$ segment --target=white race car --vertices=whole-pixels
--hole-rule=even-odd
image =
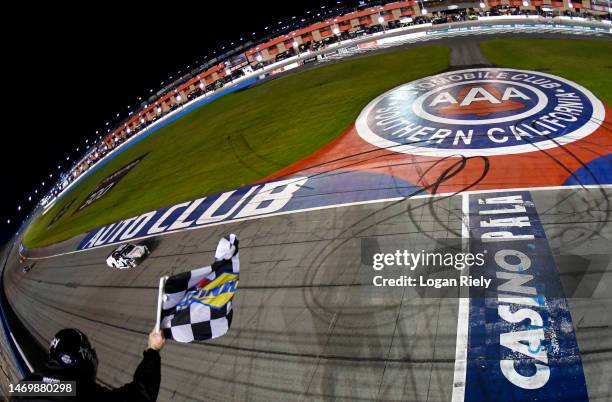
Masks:
[[[128,243],[120,246],[107,257],[106,262],[110,268],[127,269],[132,268],[139,264],[149,253],[149,249],[144,245],[136,245]]]

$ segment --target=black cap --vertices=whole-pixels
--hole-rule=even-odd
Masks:
[[[85,335],[80,331],[76,329],[68,328],[59,331],[51,342],[49,350],[49,358],[63,368],[74,372],[84,376],[91,376],[95,379],[98,363],[97,355],[95,350]]]

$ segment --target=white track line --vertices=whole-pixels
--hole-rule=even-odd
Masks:
[[[165,232],[129,239],[126,241],[137,241],[155,237],[159,237],[191,230],[201,229],[216,226],[239,222],[291,214],[321,210],[370,204],[378,203],[399,201],[405,199],[414,199],[444,197],[459,195],[459,193],[453,192],[448,193],[430,194],[426,194],[409,197],[397,197],[331,205],[288,211],[279,212],[223,221],[199,226],[194,226],[178,230]],[[612,184],[604,185],[583,185],[562,186],[513,188],[503,189],[477,190],[460,192],[460,194],[477,194],[505,191],[541,191],[569,189],[597,189],[608,188],[612,189]],[[52,258],[79,253],[106,247],[115,246],[121,243],[113,243],[85,249],[66,252],[40,257],[27,257],[28,260],[39,260]],[[100,228],[91,229],[96,231]]]
[[[469,289],[466,287],[459,286],[459,296],[457,326],[455,362],[454,373],[452,396],[451,402],[463,402],[465,394],[465,387],[467,367],[467,351],[469,324]],[[463,253],[469,252],[469,193],[462,193],[462,249]],[[462,275],[469,276],[469,267],[466,267]]]
[[[21,356],[21,357],[26,364],[30,372],[30,373],[34,372],[33,368],[25,356],[25,355],[22,350],[15,338],[12,332],[8,332],[11,337],[13,341],[13,342]]]

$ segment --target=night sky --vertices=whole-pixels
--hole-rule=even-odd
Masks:
[[[98,137],[95,133],[127,116],[128,111],[140,104],[138,97],[147,98],[150,89],[158,90],[180,71],[185,72],[187,66],[202,61],[231,42],[239,43],[239,38],[261,37],[295,17],[299,20],[327,10],[338,2],[309,0],[301,2],[284,2],[280,5],[263,2],[201,2],[196,5],[187,5],[181,2],[168,2],[162,6],[150,1],[130,8],[105,2],[94,8],[83,2],[81,7],[54,2],[41,5],[23,3],[4,17],[13,23],[1,28],[3,32],[4,85],[9,108],[5,115],[3,156],[1,160],[4,179],[0,215],[0,243],[4,243],[17,229],[21,222],[62,171],[83,153],[87,138],[91,142]],[[344,0],[341,5],[357,6],[358,1]]]

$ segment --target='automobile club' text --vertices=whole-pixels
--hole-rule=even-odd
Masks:
[[[374,117],[377,125],[394,137],[399,138],[403,137],[410,142],[424,142],[442,144],[448,147],[465,146],[471,144],[474,137],[485,137],[493,144],[504,144],[512,138],[519,140],[537,137],[545,137],[564,130],[568,127],[568,123],[577,121],[584,107],[580,97],[573,93],[555,93],[559,104],[550,112],[537,116],[527,122],[509,125],[502,125],[490,127],[458,128],[439,128],[417,123],[405,118],[401,114],[401,109],[406,106],[400,104],[376,109]],[[430,107],[455,104],[462,106],[469,106],[475,102],[487,102],[493,104],[498,104],[506,100],[517,99],[530,100],[529,95],[519,87],[508,86],[500,97],[481,87],[473,87],[466,97],[460,100],[456,98],[448,92],[441,92],[426,104]],[[516,74],[509,79],[530,82],[527,74]],[[552,82],[540,84],[547,89],[559,84]],[[500,73],[495,76],[500,78],[508,74]],[[418,93],[419,88],[415,88],[414,93]]]

